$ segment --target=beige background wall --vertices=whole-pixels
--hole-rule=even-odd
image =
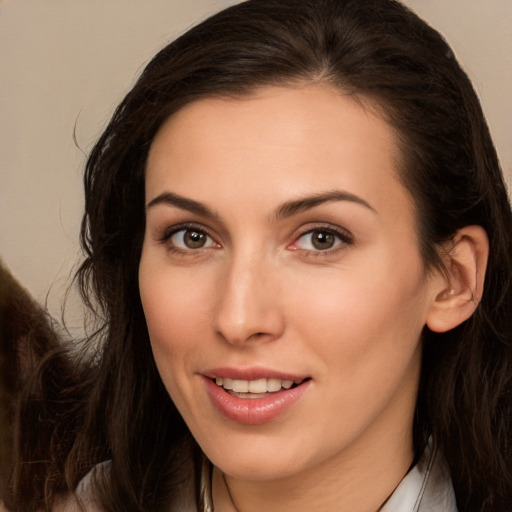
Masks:
[[[150,57],[169,41],[204,17],[236,0],[37,0],[0,0],[0,255],[13,272],[40,301],[47,301],[52,313],[58,316],[63,292],[69,282],[69,274],[79,258],[78,235],[82,206],[81,174],[85,156],[81,150],[88,152],[115,107]],[[406,3],[445,35],[474,82],[482,101],[509,183],[512,177],[512,0],[407,0]],[[67,319],[71,326],[80,324],[80,311],[71,301]],[[73,142],[74,126],[81,151]]]

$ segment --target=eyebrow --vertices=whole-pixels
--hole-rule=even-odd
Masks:
[[[277,220],[292,216],[325,203],[335,201],[347,201],[361,205],[376,213],[376,211],[368,202],[356,195],[344,191],[334,190],[285,202],[276,209],[271,216],[271,220]],[[158,205],[167,205],[176,207],[204,217],[215,219],[221,218],[218,214],[203,203],[187,198],[171,192],[164,192],[150,201],[146,208],[147,210]]]
[[[219,215],[204,204],[199,202],[179,195],[171,192],[164,192],[150,201],[146,207],[146,211],[157,205],[167,205],[176,207],[183,210],[186,210],[198,215],[215,219],[219,219]]]
[[[272,217],[277,220],[283,218],[289,217],[328,202],[337,201],[347,201],[361,205],[376,213],[376,210],[366,201],[358,196],[348,192],[336,190],[334,190],[302,198],[295,200],[287,201],[277,208]]]

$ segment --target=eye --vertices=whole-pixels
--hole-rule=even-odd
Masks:
[[[183,228],[170,234],[172,235],[166,237],[167,241],[171,243],[174,248],[185,250],[194,250],[212,247],[216,247],[217,245],[214,241],[208,234],[201,230],[196,228]]]
[[[293,246],[294,249],[317,252],[326,252],[339,246],[344,244],[348,244],[352,243],[352,237],[345,233],[339,232],[331,228],[325,228],[321,227],[309,231],[299,236]]]

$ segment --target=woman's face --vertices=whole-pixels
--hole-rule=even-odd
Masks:
[[[268,479],[284,477],[325,464],[351,464],[374,459],[380,450],[398,440],[412,454],[411,430],[420,368],[420,338],[433,297],[432,278],[426,274],[419,254],[413,202],[397,176],[398,151],[392,127],[359,102],[318,85],[299,88],[264,88],[244,99],[204,99],[192,103],[173,116],[156,135],[148,159],[146,185],[147,223],[139,272],[140,290],[155,359],[166,388],[204,452],[224,473],[241,478]]]

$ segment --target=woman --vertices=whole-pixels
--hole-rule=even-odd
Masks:
[[[221,12],[185,34],[155,57],[118,109],[88,160],[85,180],[86,208],[81,239],[88,255],[78,275],[86,300],[94,296],[103,319],[102,342],[83,385],[88,394],[70,450],[59,436],[67,457],[64,477],[75,494],[59,504],[48,485],[45,505],[71,511],[77,498],[87,508],[101,510],[386,510],[510,510],[512,501],[511,404],[512,355],[511,292],[512,216],[497,158],[475,93],[442,37],[397,2],[385,0],[252,0]]]

